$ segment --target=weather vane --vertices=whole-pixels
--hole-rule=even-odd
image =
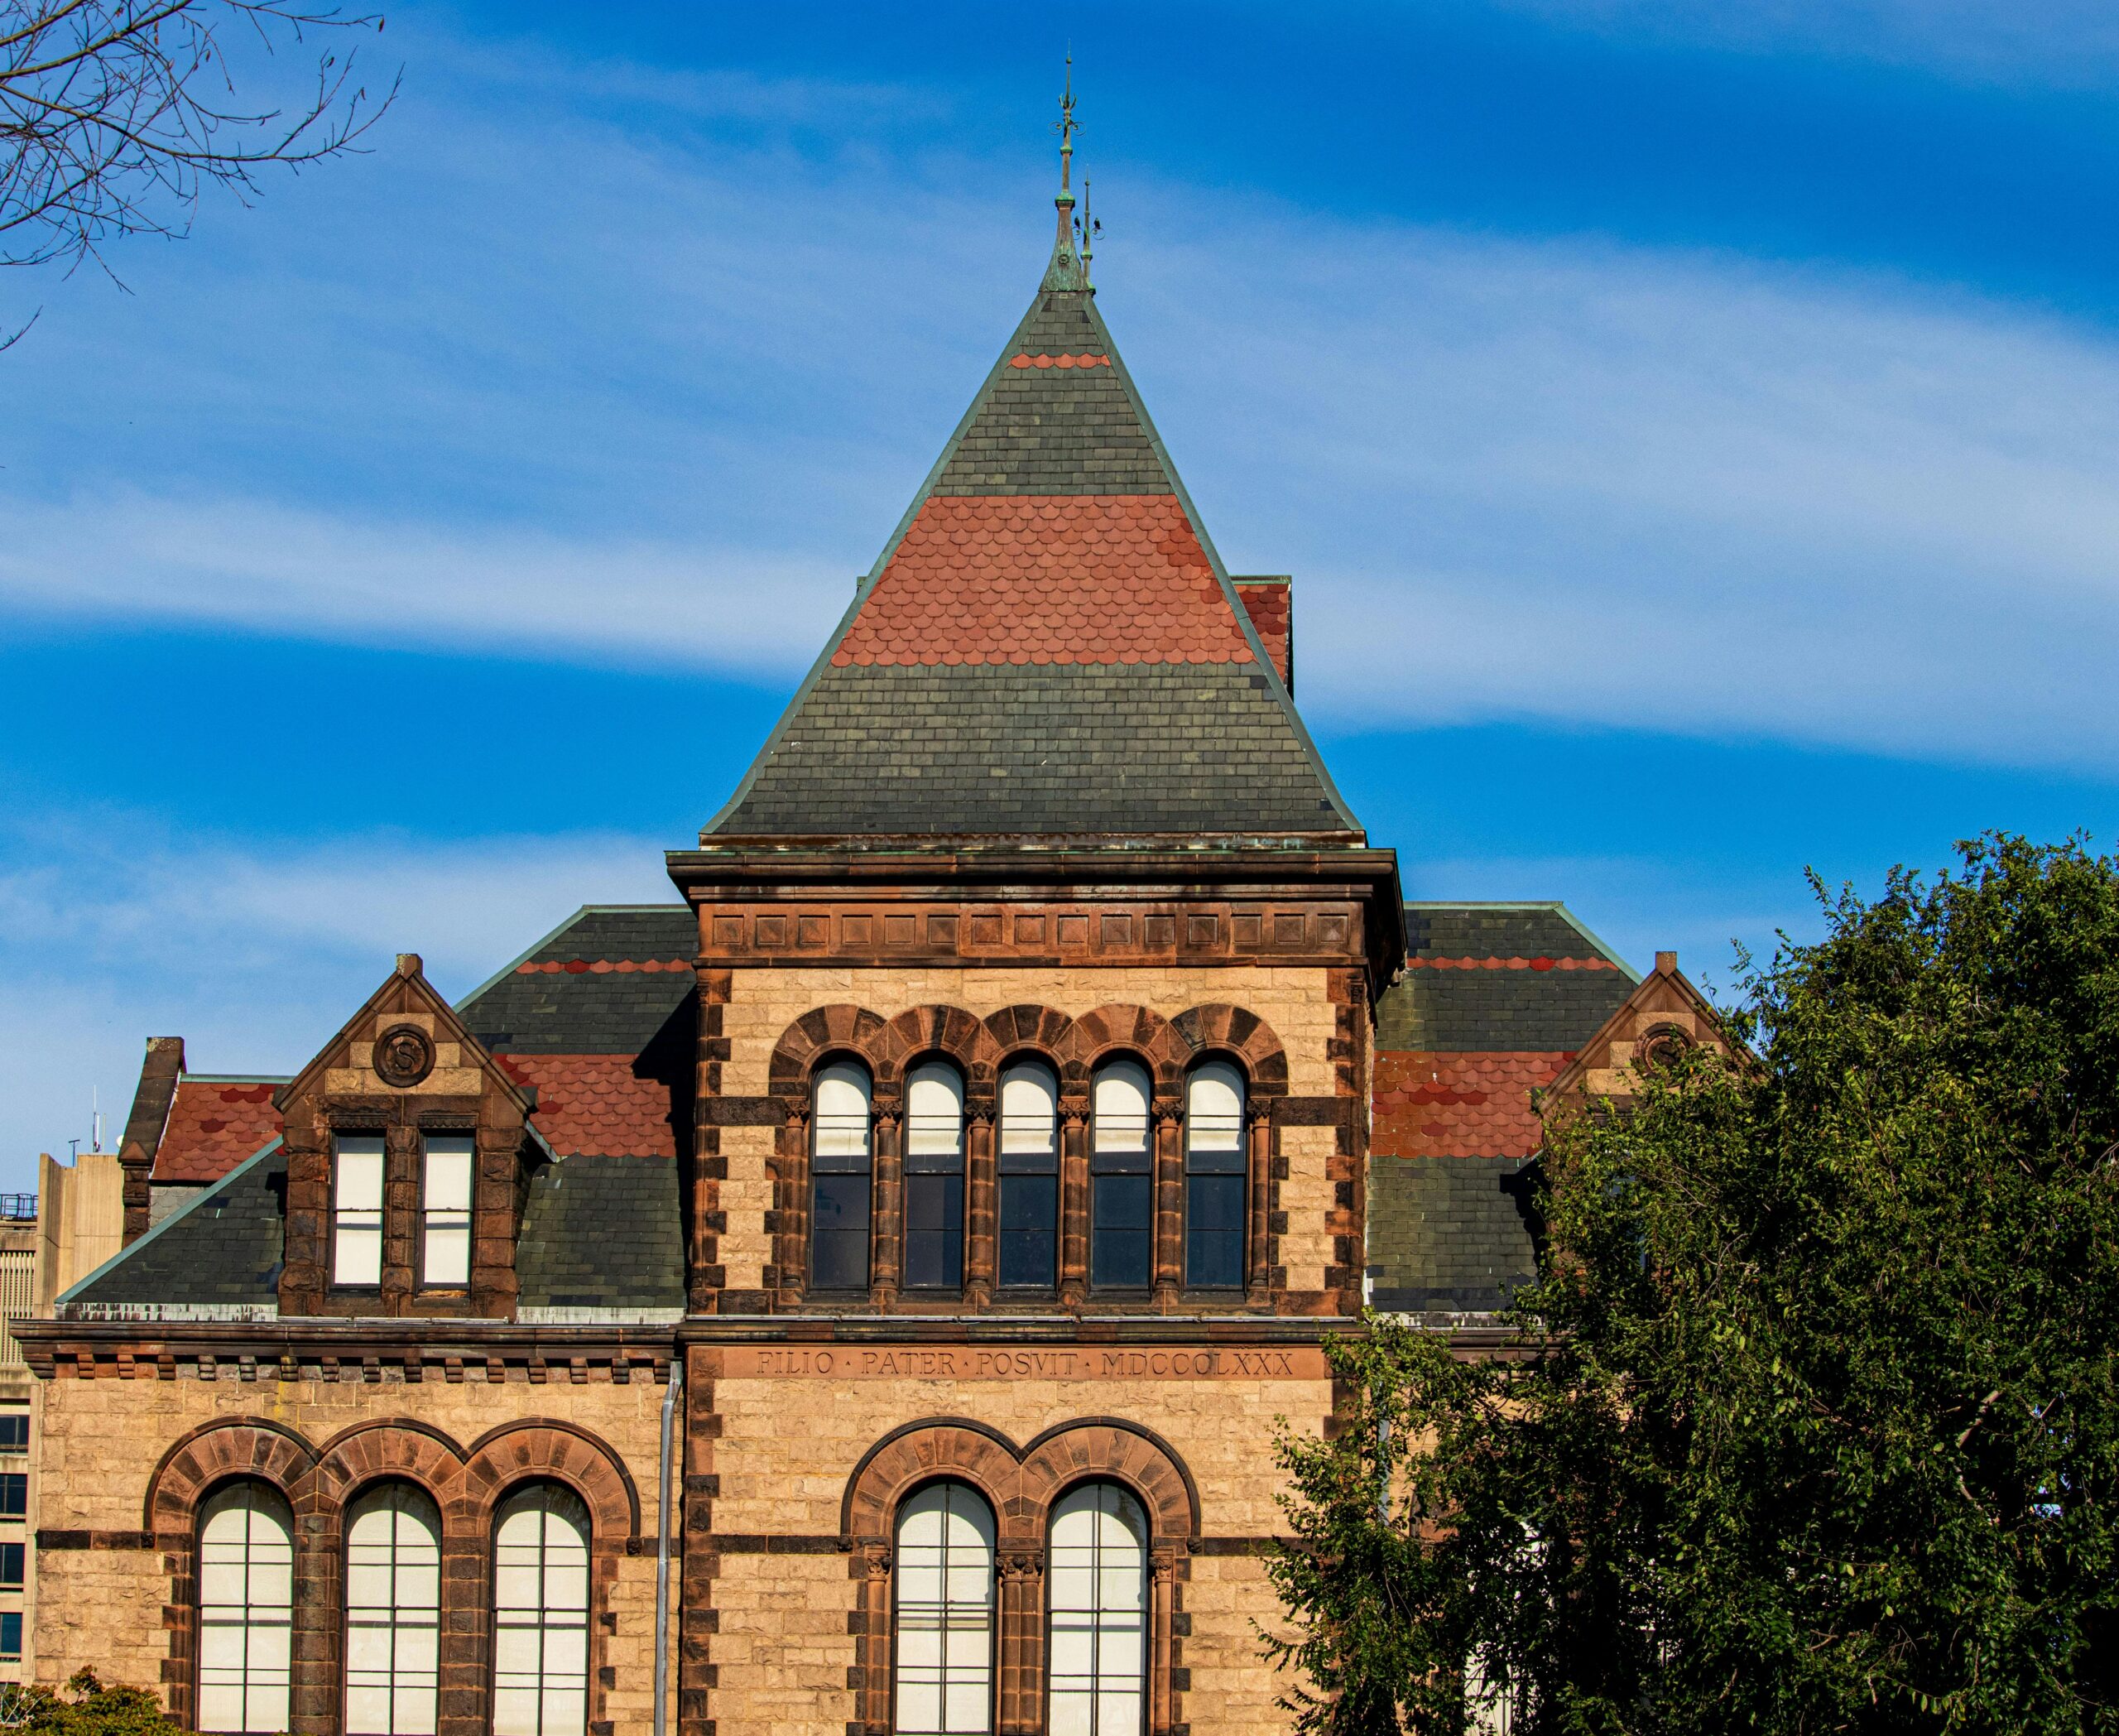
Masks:
[[[1061,117],[1055,127],[1061,137],[1062,192],[1069,189],[1074,135],[1079,128],[1074,116],[1075,100],[1071,86],[1072,57],[1070,46],[1066,58],[1066,79],[1060,103]]]

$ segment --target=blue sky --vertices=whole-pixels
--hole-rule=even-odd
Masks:
[[[659,862],[719,805],[1027,301],[1050,236],[1053,94],[1071,38],[1098,216],[1102,308],[1231,567],[1296,575],[1298,696],[1346,792],[1419,897],[1561,897],[1636,962],[1670,945],[1699,976],[1727,983],[1732,945],[1814,930],[1802,869],[1866,886],[1987,827],[2110,838],[2119,819],[2119,19],[2069,0],[1458,0],[1372,6],[420,7],[393,11],[379,50],[406,65],[404,95],[363,156],[271,187],[257,209],[209,204],[190,241],[121,247],[125,294],[92,272],[0,278],[0,320],[42,315],[0,375],[0,1185],[31,1185],[33,1154],[86,1136],[92,1094],[121,1121],[147,1034],[183,1034],[196,1070],[293,1070],[406,949],[460,993],[583,902],[668,897]]]

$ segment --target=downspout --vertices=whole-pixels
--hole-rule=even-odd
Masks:
[[[683,1388],[683,1352],[680,1345],[673,1356],[661,1411],[656,1620],[656,1671],[653,1702],[654,1736],[667,1736],[667,1708],[670,1664],[670,1570],[671,1532],[670,1492],[675,1407]]]

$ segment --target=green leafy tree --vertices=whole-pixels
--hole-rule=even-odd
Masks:
[[[127,1686],[105,1687],[93,1671],[84,1669],[70,1679],[63,1695],[40,1685],[26,1685],[12,1690],[7,1701],[0,1705],[0,1718],[7,1726],[43,1736],[177,1736],[182,1728],[168,1719],[157,1698],[148,1690]]]
[[[1311,1736],[1509,1729],[1520,1732],[2119,1732],[2119,862],[1999,836],[1963,847],[1961,868],[1930,879],[1899,872],[1874,902],[1824,896],[1825,936],[1746,971],[1732,1060],[1702,1047],[1646,1068],[1626,1103],[1550,1115],[1541,1196],[1551,1257],[1514,1308],[1512,1348],[1471,1362],[1410,1324],[1381,1319],[1332,1352],[1349,1397],[1333,1439],[1283,1438],[1292,1543],[1271,1564],[1292,1623],[1271,1647],[1297,1673],[1289,1703]]]

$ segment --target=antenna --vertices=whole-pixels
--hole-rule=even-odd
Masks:
[[[101,1120],[99,1107],[99,1088],[92,1087],[92,1152],[99,1154],[101,1151]]]

